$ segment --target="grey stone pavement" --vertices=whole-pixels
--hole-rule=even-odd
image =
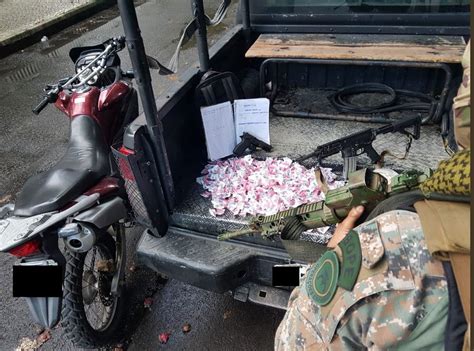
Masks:
[[[0,3],[0,42],[8,38],[16,35],[34,27],[55,19],[65,14],[70,11],[85,5],[97,1],[95,0],[43,0],[39,1],[29,0],[2,0]]]
[[[34,116],[30,111],[40,99],[43,86],[69,74],[74,68],[67,55],[69,49],[74,46],[95,44],[115,35],[121,35],[123,31],[116,6],[53,36],[45,43],[40,43],[0,60],[0,175],[0,200],[10,197],[14,200],[15,195],[28,177],[51,166],[62,156],[67,142],[69,129],[67,118],[51,106],[47,107],[40,116]],[[163,284],[156,274],[143,267],[136,272],[128,272],[127,280],[130,297],[128,324],[129,350],[272,350],[275,331],[283,315],[282,311],[250,304],[243,304],[226,295],[218,295],[171,280]],[[173,53],[182,27],[190,18],[189,0],[149,0],[137,8],[147,53],[167,63]],[[23,300],[11,298],[11,267],[15,260],[12,256],[2,254],[0,260],[0,350],[16,350],[24,338],[35,339],[38,327],[30,321],[28,309]],[[40,350],[76,350],[63,336],[60,326],[52,331],[52,338],[41,346]],[[211,32],[209,40],[211,46],[235,21],[236,5],[234,1],[225,21]],[[162,77],[152,71],[153,85],[156,97],[174,82],[175,77]],[[194,45],[189,45],[182,53],[180,61],[181,72],[198,59]],[[140,227],[128,232],[129,264],[133,261],[133,248],[140,234]],[[154,303],[149,312],[143,308],[143,299],[153,294]],[[158,335],[163,332],[172,332],[169,341],[166,345],[159,344]],[[210,13],[214,12],[220,0],[204,1]],[[125,49],[121,54],[124,69],[131,66],[128,54]],[[181,327],[186,322],[191,324],[191,332],[186,334],[181,333]],[[0,0],[0,5],[12,0]]]

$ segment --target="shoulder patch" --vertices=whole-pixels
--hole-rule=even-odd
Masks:
[[[351,291],[356,282],[360,270],[362,258],[361,249],[358,233],[353,230],[352,229],[338,245],[342,252],[342,259],[341,272],[339,276],[338,285],[343,288],[347,290]]]
[[[334,251],[326,251],[324,254],[308,272],[307,278],[305,284],[306,291],[311,299],[317,304],[323,306],[329,303],[335,295],[339,274],[339,263],[337,255]]]

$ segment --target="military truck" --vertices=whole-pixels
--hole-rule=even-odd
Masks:
[[[199,98],[199,84],[210,78],[209,71],[224,72],[236,91],[228,92],[213,86],[216,102],[234,98],[268,97],[271,105],[270,122],[272,152],[258,151],[257,155],[296,159],[314,150],[317,146],[358,131],[419,115],[423,123],[418,140],[413,140],[407,158],[386,157],[386,166],[398,170],[433,168],[454,149],[451,104],[461,80],[461,59],[469,34],[469,0],[351,0],[339,1],[277,0],[241,1],[237,24],[209,49],[206,40],[206,25],[202,0],[193,2],[199,63],[177,74],[175,84],[161,96],[154,96],[150,83],[149,62],[146,57],[135,12],[131,2],[118,1],[144,112],[126,128],[123,142],[116,147],[115,154],[137,222],[146,228],[138,244],[137,255],[139,262],[174,279],[217,293],[231,293],[235,299],[285,309],[291,287],[273,287],[272,282],[273,266],[298,263],[289,256],[279,239],[267,240],[257,235],[244,236],[221,243],[216,237],[224,232],[245,228],[250,218],[239,218],[227,213],[213,217],[209,212],[211,201],[199,195],[203,191],[195,180],[208,162],[200,108],[203,103]],[[402,134],[387,134],[377,138],[373,145],[378,152],[388,151],[394,155],[403,155],[407,144]],[[337,154],[324,161],[337,174],[341,174],[343,159]],[[371,166],[370,160],[362,155],[357,160],[357,168]],[[376,110],[394,104],[395,108]]]

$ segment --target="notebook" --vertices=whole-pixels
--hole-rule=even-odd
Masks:
[[[270,103],[267,98],[259,98],[255,99],[243,99],[235,100],[233,104],[230,102],[226,102],[215,105],[205,107],[201,107],[201,114],[205,133],[208,156],[209,160],[214,161],[227,156],[232,155],[234,147],[241,141],[240,135],[246,132],[267,143],[270,144],[269,121],[269,111]]]

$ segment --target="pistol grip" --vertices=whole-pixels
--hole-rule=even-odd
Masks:
[[[238,157],[239,157],[243,156],[248,147],[246,141],[242,141],[236,145],[233,150],[233,154]]]
[[[371,144],[364,147],[364,151],[371,160],[374,163],[378,163],[376,162],[380,161],[381,157],[375,150]]]

